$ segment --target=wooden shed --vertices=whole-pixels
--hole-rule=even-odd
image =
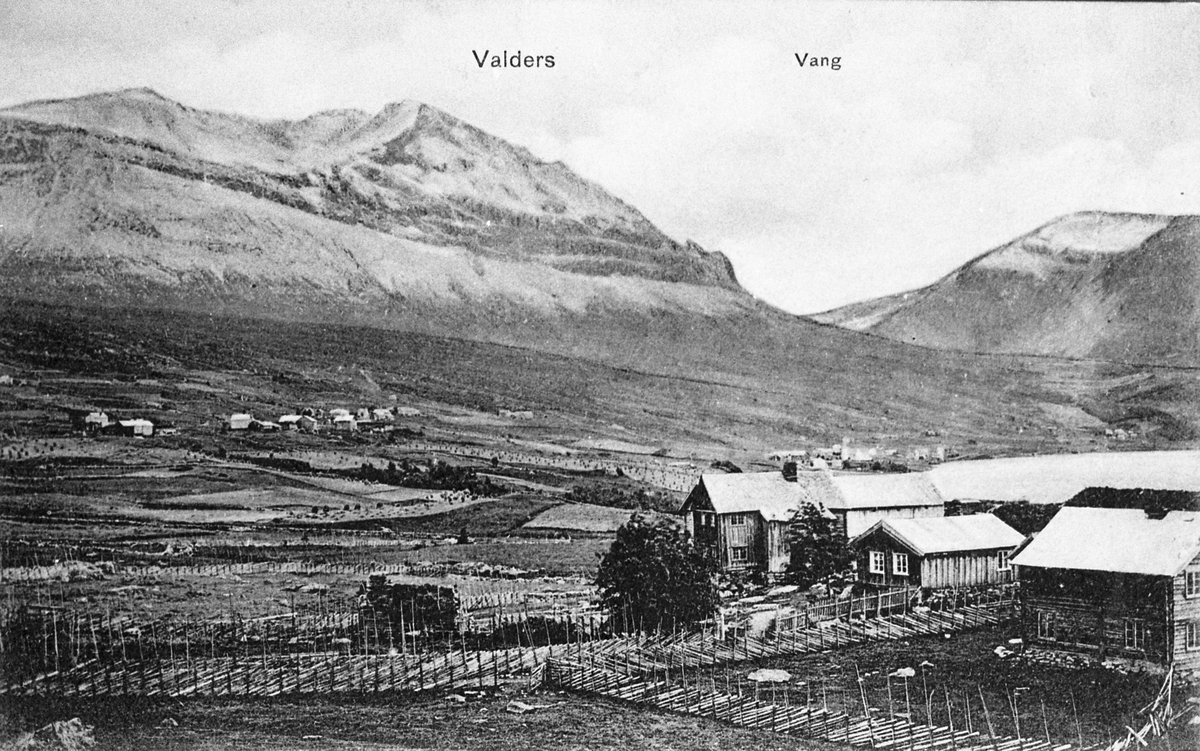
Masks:
[[[1021,584],[1023,630],[1028,645],[1088,655],[1100,660],[1118,660],[1161,669],[1173,664],[1181,675],[1200,675],[1200,512],[1162,509],[1064,507],[1014,559]]]
[[[917,587],[928,589],[962,588],[1002,584],[1014,580],[1009,561],[1009,554],[1025,540],[1023,535],[998,518],[989,514],[932,518],[882,519],[850,542],[856,554],[858,578],[864,583],[882,588]]]

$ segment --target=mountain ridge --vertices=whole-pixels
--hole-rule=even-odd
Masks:
[[[1065,215],[972,259],[934,283],[918,289],[853,304],[810,316],[815,321],[929,347],[975,352],[1041,355],[1191,366],[1200,361],[1200,217],[1090,211]]]

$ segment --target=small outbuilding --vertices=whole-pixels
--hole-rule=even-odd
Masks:
[[[285,430],[299,430],[299,422],[302,416],[297,414],[282,415],[278,420],[278,424]]]
[[[882,519],[850,542],[856,556],[859,581],[873,586],[886,588],[917,587],[925,589],[962,588],[1002,584],[1015,580],[1008,556],[1024,541],[1024,536],[1000,519],[990,514],[930,518]]]
[[[244,413],[232,414],[228,419],[226,425],[228,430],[234,431],[243,430],[248,430],[254,419],[252,415]]]

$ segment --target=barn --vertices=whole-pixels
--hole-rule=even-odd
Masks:
[[[1189,510],[1165,510],[1160,507],[1138,508],[1067,507],[1062,508],[1042,531],[1014,557],[1022,592],[1022,623],[1027,645],[1159,669],[1174,665],[1180,673],[1200,675],[1200,512]]]
[[[925,589],[963,588],[1004,584],[1014,580],[1008,555],[1024,541],[1024,536],[1000,519],[990,514],[930,518],[882,519],[851,541],[857,563],[858,580],[868,585],[881,588],[919,587]]]
[[[856,474],[826,474],[829,483],[817,485],[814,489],[819,495],[814,499],[836,516],[841,533],[849,540],[860,535],[881,519],[944,517],[944,500],[925,473]]]

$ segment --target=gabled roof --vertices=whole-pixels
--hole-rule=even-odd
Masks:
[[[830,475],[829,479],[836,492],[823,502],[826,507],[833,510],[845,510],[908,507],[944,506],[944,500],[925,473],[888,473],[884,474],[852,474]]]
[[[759,513],[768,521],[789,521],[804,502],[821,504],[814,489],[829,482],[823,473],[800,472],[795,481],[786,480],[779,471],[746,473],[706,473],[702,475],[699,483],[680,509],[682,513],[689,509],[697,491],[702,490],[706,493],[714,512],[720,515],[734,513]]]
[[[1011,561],[1021,566],[1165,576],[1175,576],[1200,553],[1200,512],[1171,511],[1162,519],[1151,518],[1141,509],[1119,509],[1063,507],[1028,546]]]
[[[707,494],[715,513],[722,514],[749,512],[760,512],[766,520],[789,520],[799,507],[802,500],[798,484],[785,480],[780,472],[756,472],[752,473],[707,473],[702,475],[700,482]]]
[[[1000,519],[990,514],[977,515],[904,519],[882,519],[852,541],[853,544],[880,530],[890,536],[918,555],[984,550],[1011,549],[1022,543],[1024,536]]]

